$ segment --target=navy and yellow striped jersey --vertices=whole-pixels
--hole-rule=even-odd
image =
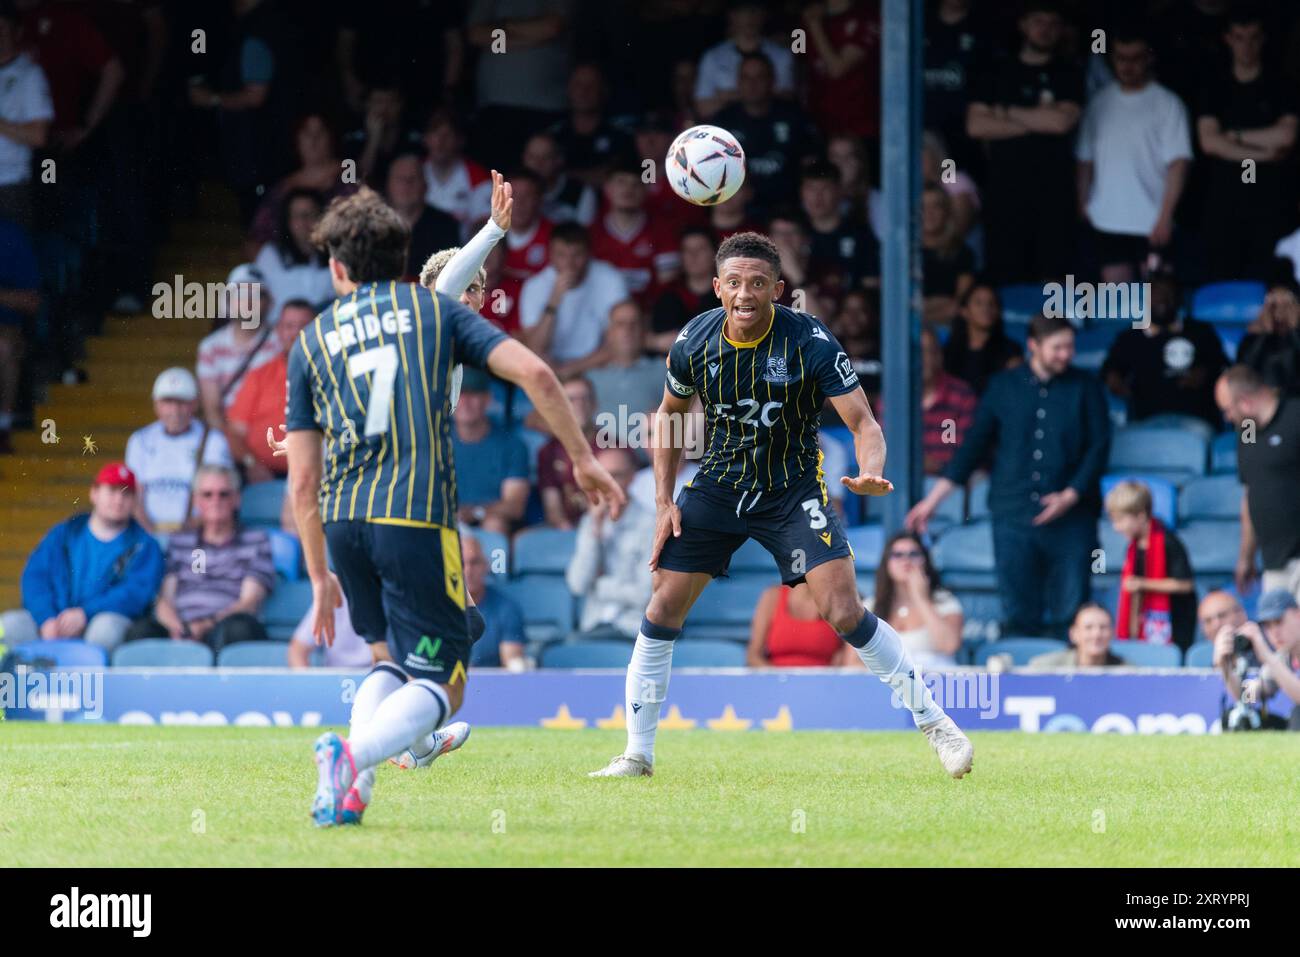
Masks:
[[[859,389],[858,378],[841,346],[817,318],[776,304],[767,332],[754,342],[738,343],[724,335],[725,311],[721,307],[696,316],[683,329],[668,355],[667,389],[682,399],[699,393],[705,412],[707,449],[700,462],[700,475],[722,486],[751,491],[782,489],[819,465],[817,430],[824,399]]]
[[[484,368],[489,354],[506,336],[488,321],[447,296],[408,282],[365,283],[350,295],[339,298],[305,327],[289,353],[286,430],[315,430],[324,434],[325,459],[319,498],[323,521],[362,520],[381,523],[456,527],[457,495],[451,436],[449,397],[452,370],[458,362]]]

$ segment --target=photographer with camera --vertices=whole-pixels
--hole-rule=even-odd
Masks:
[[[1237,676],[1234,649],[1234,636],[1249,619],[1240,601],[1232,594],[1220,588],[1207,593],[1198,606],[1197,617],[1203,636],[1214,643],[1212,665],[1222,673],[1227,691],[1234,703],[1241,700],[1241,679]],[[1243,635],[1242,640],[1246,642],[1246,651],[1249,655],[1249,667],[1257,667],[1248,639]]]
[[[1261,596],[1257,612],[1258,622],[1248,621],[1235,628],[1226,625],[1216,638],[1216,661],[1220,646],[1230,641],[1232,645],[1229,666],[1224,668],[1225,680],[1233,692],[1233,682],[1229,680],[1229,668],[1239,690],[1239,704],[1224,717],[1224,730],[1242,730],[1261,727],[1300,729],[1300,708],[1293,708],[1289,722],[1264,713],[1254,720],[1249,717],[1246,710],[1262,705],[1279,690],[1294,702],[1300,702],[1300,678],[1293,666],[1293,658],[1300,649],[1300,605],[1287,589],[1274,589]],[[1246,674],[1256,661],[1259,665],[1258,677],[1247,678]]]

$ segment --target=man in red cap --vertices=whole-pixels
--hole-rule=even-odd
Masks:
[[[110,651],[120,643],[132,619],[144,614],[157,593],[163,575],[163,556],[157,543],[132,516],[136,495],[136,478],[122,462],[113,462],[101,468],[90,489],[91,511],[56,525],[43,539],[26,563],[21,581],[24,608],[0,615],[0,635],[9,646],[36,639],[81,639]]]

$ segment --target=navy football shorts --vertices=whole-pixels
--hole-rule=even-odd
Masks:
[[[330,558],[348,603],[352,626],[369,644],[386,641],[393,661],[414,678],[428,678],[442,685],[465,679],[471,645],[465,609],[466,594],[458,532],[449,529],[392,525],[353,520],[327,523],[325,529]]]
[[[716,578],[726,573],[732,554],[750,537],[758,541],[775,559],[784,584],[793,585],[803,582],[807,571],[825,562],[854,554],[818,469],[805,475],[778,491],[745,491],[723,487],[700,475],[681,491],[676,502],[681,511],[681,536],[667,538],[660,555],[659,568],[689,573],[704,572]]]

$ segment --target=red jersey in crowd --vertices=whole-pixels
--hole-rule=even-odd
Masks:
[[[85,108],[98,86],[102,71],[115,54],[93,22],[81,12],[68,4],[44,2],[22,14],[23,38],[46,75],[55,112],[52,128],[57,131],[64,131],[82,126]]]
[[[816,45],[810,41],[808,45],[810,60],[808,106],[815,123],[824,131],[861,137],[875,138],[879,136],[880,108],[879,82],[881,33],[879,0],[860,0],[840,14],[825,13],[822,18],[823,29],[832,47],[842,55],[847,46],[857,47],[865,53],[865,59],[839,77],[832,77]]]
[[[598,218],[590,229],[592,258],[610,263],[622,273],[632,295],[644,306],[649,305],[658,286],[674,277],[680,266],[677,236],[670,225],[647,214],[638,229],[627,235],[613,232],[607,216]]]
[[[540,218],[529,235],[518,234],[513,228],[505,237],[506,254],[503,269],[505,276],[522,281],[531,277],[544,269],[549,263],[548,247],[553,225],[548,219]]]

